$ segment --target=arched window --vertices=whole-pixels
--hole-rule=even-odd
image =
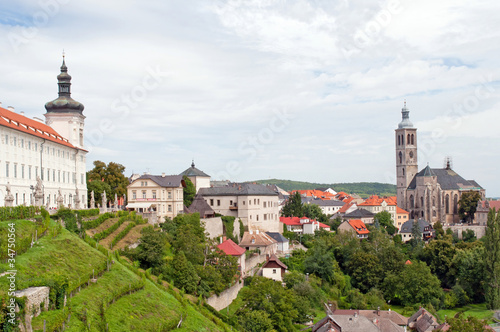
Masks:
[[[410,197],[410,208],[412,208],[413,210],[414,206],[414,197],[412,194]]]
[[[454,195],[453,208],[454,214],[457,214],[457,212],[458,206],[457,208],[458,202],[458,195],[456,194]]]
[[[402,164],[402,155],[403,157],[401,150],[399,153],[399,163]]]
[[[410,134],[408,134],[407,137],[407,144],[410,144]]]
[[[434,209],[432,212],[432,216],[435,217],[436,217],[436,212]]]
[[[414,134],[411,134],[411,144],[414,145]]]
[[[403,177],[405,174],[405,169],[403,167],[402,172]]]
[[[445,197],[445,213],[448,214],[449,214],[449,202],[450,198],[448,194]]]
[[[401,145],[401,138],[399,134],[398,137],[398,145]]]
[[[435,197],[432,197],[432,206],[435,207]]]
[[[421,206],[422,210],[424,207],[424,199],[423,195],[420,199]]]

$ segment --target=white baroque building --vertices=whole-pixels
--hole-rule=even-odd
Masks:
[[[53,208],[63,205],[67,207],[79,209],[87,207],[86,166],[86,156],[87,152],[83,147],[83,133],[85,117],[82,113],[84,106],[71,98],[71,77],[67,72],[67,68],[63,57],[61,72],[57,77],[58,81],[59,98],[45,104],[46,111],[46,123],[37,118],[31,119],[25,116],[23,112],[17,114],[11,106],[7,109],[0,106],[0,206],[35,205]]]

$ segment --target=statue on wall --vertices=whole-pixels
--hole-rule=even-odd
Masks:
[[[91,191],[90,207],[92,209],[96,208],[95,207],[95,204],[94,191]]]
[[[6,207],[8,207],[13,206],[14,198],[14,197],[11,192],[11,187],[9,181],[6,186],[6,194],[4,199],[5,203],[4,203]]]
[[[104,189],[102,196],[102,206],[103,208],[107,208],[107,203],[106,192]]]

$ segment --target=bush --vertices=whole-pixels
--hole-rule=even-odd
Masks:
[[[75,211],[76,214],[83,218],[86,218],[94,216],[98,216],[100,211],[98,210],[100,209],[96,208],[94,209],[76,210]]]
[[[82,227],[85,230],[95,228],[101,224],[106,220],[110,218],[115,217],[115,214],[108,212],[101,215],[97,218],[86,222],[83,222]]]
[[[17,206],[13,207],[0,207],[0,221],[19,219],[29,219],[34,218],[35,214],[39,211],[39,207],[29,206]]]

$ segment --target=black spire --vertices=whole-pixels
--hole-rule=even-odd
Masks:
[[[61,73],[57,76],[58,82],[58,98],[45,104],[45,107],[48,113],[53,112],[59,113],[76,112],[82,114],[83,108],[84,110],[84,105],[78,102],[71,98],[71,77],[68,73],[68,69],[65,63],[65,55],[63,51],[63,60],[62,64],[60,68]]]

